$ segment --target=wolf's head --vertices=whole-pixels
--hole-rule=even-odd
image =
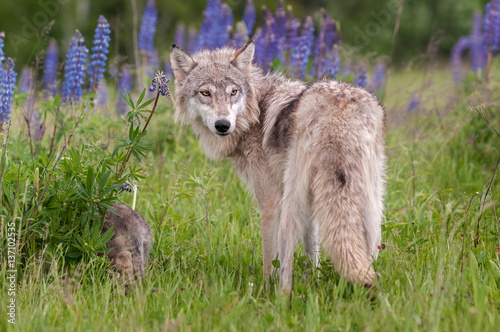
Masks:
[[[253,122],[258,120],[257,115],[248,110],[250,103],[254,103],[254,94],[251,76],[254,51],[254,43],[252,39],[239,50],[224,48],[210,51],[206,50],[198,52],[191,56],[185,51],[174,44],[171,49],[170,59],[175,76],[176,119],[185,124],[192,125],[197,135],[206,135],[222,138],[229,136],[234,132],[244,130]]]

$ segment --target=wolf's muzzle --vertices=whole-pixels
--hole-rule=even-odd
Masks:
[[[224,135],[230,128],[231,127],[231,123],[229,121],[225,120],[217,120],[215,123],[215,128],[219,133]]]

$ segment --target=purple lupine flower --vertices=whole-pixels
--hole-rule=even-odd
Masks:
[[[294,48],[291,59],[292,61],[292,71],[301,79],[305,78],[305,74],[307,70],[307,66],[311,52],[311,49],[314,38],[314,27],[312,18],[308,16],[305,21],[303,29],[300,37],[295,48]]]
[[[156,26],[158,18],[158,13],[156,7],[155,0],[148,0],[142,19],[141,27],[139,34],[138,47],[140,51],[144,54],[150,54],[153,50],[153,45],[154,35],[156,31]]]
[[[345,79],[349,77],[352,73],[352,61],[348,58],[346,58],[343,64],[341,73],[341,77]]]
[[[340,68],[341,62],[339,51],[340,46],[336,45],[338,44],[333,44],[331,51],[329,52],[325,58],[325,61],[323,67],[323,76],[334,78],[336,78]]]
[[[256,50],[255,59],[256,63],[263,67],[263,68],[267,70],[272,61],[273,57],[277,55],[277,44],[275,38],[274,31],[274,27],[275,21],[272,13],[268,10],[266,6],[262,7],[264,19],[264,24],[262,28],[257,30],[255,35],[256,45]]]
[[[454,46],[451,53],[451,62],[453,70],[454,76],[454,82],[461,82],[463,74],[462,69],[462,55],[465,50],[470,46],[470,37],[460,37],[458,41]]]
[[[90,56],[90,60],[88,73],[90,77],[90,91],[95,92],[98,87],[99,81],[103,79],[106,65],[106,62],[108,58],[106,54],[110,53],[109,52],[109,43],[111,39],[110,36],[111,30],[109,29],[110,25],[104,16],[100,15],[98,19],[98,23],[97,27],[95,31],[92,52]]]
[[[254,33],[255,47],[254,62],[259,65],[261,65],[263,61],[264,53],[265,53],[263,49],[266,45],[264,41],[263,29],[262,27],[258,27]]]
[[[46,89],[50,91],[51,95],[54,96],[57,92],[57,84],[56,80],[57,72],[58,61],[59,51],[56,41],[52,38],[49,43],[46,54],[44,64],[43,80],[43,84]]]
[[[28,100],[24,102],[25,109],[26,107],[29,111],[32,107],[32,103],[34,102],[33,96],[31,94],[32,90],[33,78],[33,74],[31,68],[27,67],[24,67],[21,72],[18,89],[18,93],[23,93],[28,94],[27,99]]]
[[[176,29],[174,35],[174,43],[179,46],[183,48],[185,48],[185,24],[182,22],[178,22],[176,26]]]
[[[148,76],[153,76],[156,70],[158,69],[159,65],[159,60],[158,51],[156,48],[150,53],[147,71]]]
[[[196,45],[196,50],[203,49],[212,49],[223,45],[219,45],[220,33],[222,33],[221,25],[223,25],[222,20],[223,15],[221,6],[222,8],[221,0],[208,0],[207,6],[203,14],[203,19],[202,24]]]
[[[416,93],[412,93],[412,94],[409,105],[408,104],[407,111],[409,112],[413,110],[419,106],[420,102],[417,94]]]
[[[230,42],[230,46],[236,49],[242,47],[245,43],[247,39],[248,34],[246,28],[247,30],[245,23],[242,21],[240,21],[236,23],[236,32],[234,33]]]
[[[482,23],[482,15],[479,13],[475,13],[474,16],[473,25],[470,37],[470,43],[471,41],[470,50],[470,55],[471,65],[473,72],[477,73],[479,70],[484,71],[486,65],[487,55],[487,51],[481,31]]]
[[[21,76],[19,80],[18,93],[27,93],[29,94],[31,90],[32,78],[32,72],[31,68],[27,67],[24,67],[21,72]]]
[[[44,132],[44,123],[42,120],[41,114],[39,110],[35,110],[32,114],[32,118],[30,122],[30,124],[32,139],[38,142],[43,138]]]
[[[256,14],[255,7],[253,1],[254,0],[247,0],[247,3],[244,10],[243,16],[243,20],[246,26],[248,36],[250,36],[254,26],[255,22]]]
[[[487,4],[485,10],[486,12],[483,23],[483,32],[484,42],[487,48],[491,52],[495,52],[500,50],[500,0],[493,0]]]
[[[276,56],[280,58],[282,65],[285,62],[284,53],[286,50],[287,28],[287,20],[284,2],[284,0],[280,0],[276,9],[274,18],[275,22],[273,31],[276,43],[277,48],[277,52]]]
[[[190,27],[188,33],[188,41],[187,48],[190,53],[194,53],[195,49],[197,33],[196,29],[194,27]]]
[[[301,24],[300,20],[294,17],[292,8],[290,5],[287,12],[287,37],[285,49],[288,53],[287,60],[287,66],[291,68],[291,55],[295,46],[297,45],[298,35],[298,31]]]
[[[170,99],[169,100],[173,102],[173,100],[168,84],[169,80],[163,72],[157,72],[154,76],[152,82],[152,83],[149,89],[150,92],[154,92],[157,88],[158,85],[158,91],[162,96],[166,96]]]
[[[219,38],[218,42],[217,47],[221,47],[229,43],[230,37],[230,32],[234,24],[234,20],[232,11],[228,5],[224,3],[224,4],[221,5],[221,10],[222,16],[221,21],[219,27]]]
[[[1,130],[3,123],[10,119],[11,110],[10,109],[11,105],[14,100],[13,96],[15,91],[17,74],[14,70],[14,62],[11,58],[7,58],[0,70],[0,130]]]
[[[164,70],[165,74],[169,79],[173,79],[174,78],[173,71],[171,66],[170,61],[169,59],[165,59],[164,64]]]
[[[314,45],[313,56],[314,60],[311,69],[311,76],[319,78],[322,74],[326,56],[333,44],[339,43],[340,38],[337,32],[336,24],[331,18],[326,11],[323,11],[322,19],[319,32]]]
[[[3,41],[4,36],[4,32],[0,32],[0,67],[5,59],[5,55],[3,50],[4,44],[4,39]]]
[[[118,114],[122,115],[127,113],[127,108],[128,106],[126,102],[121,96],[122,95],[126,97],[127,95],[127,91],[130,91],[132,86],[132,76],[130,71],[128,67],[124,66],[122,70],[121,78],[120,79],[118,89],[119,94],[118,94],[117,98],[118,98],[116,106],[116,110]]]
[[[102,79],[99,83],[96,94],[96,103],[101,106],[106,105],[108,101],[109,93],[108,87],[104,79]]]
[[[360,66],[357,71],[357,73],[354,83],[362,87],[366,87],[367,85],[367,76],[366,69],[364,66]]]
[[[67,53],[66,59],[64,80],[62,90],[62,96],[65,102],[73,103],[82,99],[82,88],[86,71],[86,65],[88,50],[84,45],[84,38],[78,30],[76,30]]]
[[[385,86],[386,70],[386,66],[383,61],[378,61],[376,65],[374,66],[373,70],[372,79],[370,85],[370,90],[373,92],[383,91]]]

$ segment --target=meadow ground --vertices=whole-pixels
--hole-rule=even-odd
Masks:
[[[136,208],[150,223],[153,230],[154,242],[143,283],[126,295],[123,287],[117,285],[108,263],[101,257],[89,258],[85,264],[73,265],[63,264],[64,257],[53,253],[28,259],[18,277],[16,325],[8,324],[5,314],[0,320],[0,330],[24,331],[100,331],[220,330],[375,331],[495,331],[500,325],[500,256],[494,252],[498,246],[495,206],[491,197],[499,198],[496,180],[487,196],[485,188],[494,174],[500,138],[470,106],[482,110],[493,125],[500,129],[499,80],[488,85],[471,83],[466,89],[454,87],[448,70],[430,69],[426,71],[409,69],[390,74],[384,102],[387,108],[387,150],[388,158],[386,209],[383,227],[384,248],[374,265],[379,277],[373,290],[351,285],[338,276],[326,257],[322,255],[321,268],[313,273],[299,246],[296,250],[293,291],[290,297],[279,296],[277,279],[273,278],[267,291],[263,285],[261,245],[258,207],[231,167],[230,162],[212,163],[204,156],[191,132],[174,124],[171,106],[165,98],[154,118],[145,140],[155,143],[153,148],[139,166],[143,168]],[[96,112],[114,112],[96,109],[85,114],[70,146],[94,149],[99,153],[101,147],[114,148],[113,136],[126,136],[126,129],[114,115],[103,119]],[[11,147],[21,143],[25,130],[21,119],[14,116]],[[413,111],[407,111],[408,100],[415,91],[421,103]],[[0,297],[3,308],[8,300],[6,283],[0,283]],[[121,193],[121,199],[130,205],[132,194]],[[2,268],[0,278],[4,281],[8,273]]]

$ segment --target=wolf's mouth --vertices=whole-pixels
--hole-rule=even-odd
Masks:
[[[223,137],[229,136],[229,133],[217,133],[218,136]]]

